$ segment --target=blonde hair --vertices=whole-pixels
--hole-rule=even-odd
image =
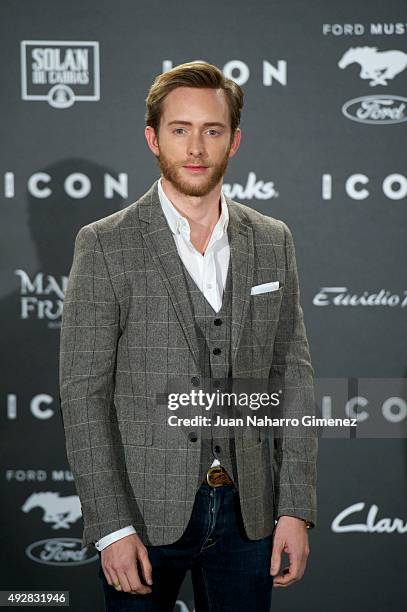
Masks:
[[[147,126],[151,126],[158,133],[162,112],[162,103],[166,96],[173,90],[178,87],[222,89],[225,93],[230,115],[230,123],[232,138],[240,123],[241,112],[243,105],[243,89],[231,79],[225,77],[219,68],[205,61],[200,60],[181,64],[157,76],[150,88],[146,100],[146,106],[145,121]]]

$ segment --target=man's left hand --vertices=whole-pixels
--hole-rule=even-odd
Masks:
[[[273,547],[270,568],[270,574],[274,576],[273,582],[273,586],[280,587],[286,587],[301,579],[305,571],[308,556],[310,552],[308,538],[308,531],[305,522],[299,518],[288,516],[281,516],[278,520],[274,531],[273,542]],[[278,575],[281,564],[281,555],[283,551],[289,556],[289,566],[283,569],[283,573]]]

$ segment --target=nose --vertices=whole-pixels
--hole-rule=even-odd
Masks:
[[[188,147],[187,152],[189,157],[203,157],[205,152],[203,139],[200,134],[191,134],[188,140],[187,147]]]

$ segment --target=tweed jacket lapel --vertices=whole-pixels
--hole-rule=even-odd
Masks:
[[[139,217],[141,222],[141,230],[143,237],[166,286],[178,318],[181,325],[197,366],[199,368],[199,352],[198,339],[194,331],[194,319],[192,309],[188,295],[188,289],[182,268],[182,263],[177,250],[173,236],[161,207],[158,194],[158,179],[139,201]]]
[[[250,300],[250,289],[252,285],[254,269],[254,256],[253,231],[251,227],[244,223],[244,217],[230,198],[226,197],[229,214],[229,222],[228,231],[230,250],[230,260],[232,279],[232,312],[231,349],[231,360],[232,368],[236,357],[244,324],[247,317]]]
[[[182,267],[173,236],[161,207],[158,194],[158,179],[139,201],[138,208],[142,235],[162,277],[197,365],[199,367],[199,352],[198,339],[194,331],[194,316],[191,303],[188,297],[188,289]],[[253,278],[253,270],[254,252],[252,227],[244,223],[244,218],[230,198],[226,197],[229,214],[228,234],[230,247],[230,262],[232,278],[232,329],[231,333],[232,351],[232,366],[236,357],[242,331],[249,307],[250,291]]]

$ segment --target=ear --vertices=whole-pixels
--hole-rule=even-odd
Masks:
[[[155,156],[159,155],[159,150],[158,137],[153,127],[149,126],[145,126],[145,135],[147,143],[150,149],[153,153]]]
[[[231,147],[229,153],[229,158],[234,156],[236,153],[240,145],[241,137],[241,128],[236,128]]]

